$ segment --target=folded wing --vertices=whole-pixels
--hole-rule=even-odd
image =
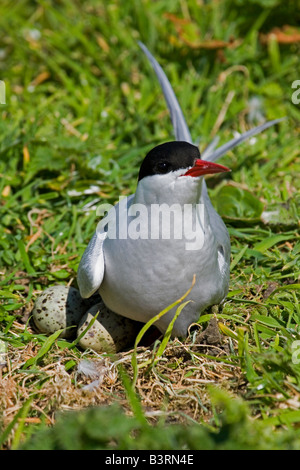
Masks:
[[[107,235],[107,232],[98,232],[96,231],[89,243],[81,259],[78,269],[77,276],[77,280],[81,296],[84,298],[88,298],[98,290],[102,282],[104,275],[105,267],[103,249],[103,243]]]

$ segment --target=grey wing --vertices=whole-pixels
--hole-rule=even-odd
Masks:
[[[105,266],[103,248],[103,244],[107,234],[106,232],[100,232],[96,231],[89,243],[81,259],[78,269],[77,276],[77,280],[81,296],[84,298],[88,298],[98,290],[103,280],[105,270]]]

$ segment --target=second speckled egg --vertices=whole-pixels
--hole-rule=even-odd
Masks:
[[[102,301],[91,307],[82,318],[78,327],[77,336],[83,333],[98,312],[98,315],[94,323],[87,331],[84,336],[80,339],[79,344],[83,349],[92,349],[97,352],[117,353],[133,344],[137,334],[141,327],[140,323],[119,315],[118,315],[107,308]]]

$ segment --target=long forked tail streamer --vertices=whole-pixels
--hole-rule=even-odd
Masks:
[[[139,42],[139,45],[143,51],[146,55],[152,66],[156,74],[162,89],[170,113],[174,131],[176,140],[180,141],[184,141],[192,143],[191,135],[185,120],[180,106],[170,83],[162,68],[143,43]]]
[[[209,161],[214,162],[230,150],[239,145],[246,140],[255,135],[280,122],[286,118],[280,118],[274,120],[265,122],[265,123],[247,131],[239,136],[233,139],[221,146],[209,154],[205,155],[205,150],[202,154],[202,158]]]
[[[170,83],[162,68],[147,48],[142,42],[137,42],[147,57],[155,72],[161,87],[170,113],[176,140],[193,143],[190,132],[185,120],[183,113]],[[216,138],[210,143],[202,153],[202,159],[213,162],[217,160],[227,152],[251,137],[284,120],[286,118],[281,118],[266,122],[246,132],[215,149],[218,142]]]

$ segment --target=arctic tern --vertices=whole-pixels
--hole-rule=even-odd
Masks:
[[[174,323],[172,336],[185,337],[191,324],[197,321],[200,315],[207,307],[222,303],[228,294],[230,270],[230,240],[226,226],[213,207],[207,191],[204,175],[230,170],[214,162],[229,150],[254,135],[281,121],[280,119],[267,122],[245,133],[216,149],[216,138],[204,151],[201,158],[197,146],[193,145],[191,135],[173,90],[164,72],[144,44],[139,43],[154,69],[164,94],[171,117],[176,140],[163,143],[152,149],[146,156],[141,164],[136,192],[119,202],[100,222],[80,261],[77,278],[81,296],[86,299],[98,291],[107,307],[116,313],[140,322],[145,323],[186,293],[196,279],[188,298],[191,302],[186,305]],[[172,214],[168,213],[169,230],[166,238],[163,222],[157,219],[153,222],[153,208],[172,208]],[[174,307],[154,324],[164,334],[176,311]],[[132,226],[137,230],[132,235]],[[137,229],[139,225],[140,237]]]

